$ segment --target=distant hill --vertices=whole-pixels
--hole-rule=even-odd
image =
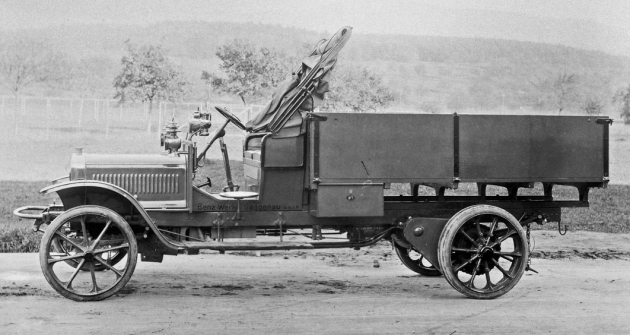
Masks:
[[[630,34],[622,29],[597,22],[593,20],[545,17],[538,15],[531,15],[507,11],[457,8],[446,8],[419,1],[410,5],[397,7],[388,12],[381,19],[391,22],[387,31],[382,31],[378,33],[386,33],[406,31],[411,35],[425,35],[473,38],[478,37],[552,44],[557,44],[591,50],[596,50],[618,55],[630,56]],[[409,10],[415,10],[417,20],[396,20],[396,17],[408,17]],[[594,6],[611,6],[609,4],[592,2]],[[502,8],[501,4],[497,4],[493,8]],[[536,6],[533,2],[528,6]],[[598,15],[592,12],[591,16]]]
[[[564,74],[574,75],[575,82],[571,88],[572,95],[566,110],[578,110],[585,101],[596,99],[609,108],[610,99],[616,89],[630,82],[630,58],[557,45],[486,38],[457,38],[397,35],[368,35],[354,30],[353,36],[340,55],[340,64],[354,64],[366,67],[380,75],[396,96],[395,110],[413,110],[422,109],[426,111],[471,109],[480,110],[543,108],[542,101],[553,97],[545,96],[544,88],[553,87],[553,80]],[[122,26],[100,25],[67,26],[27,31],[33,35],[42,36],[57,48],[76,60],[91,59],[93,64],[91,95],[110,98],[113,94],[111,84],[119,68],[119,62],[125,51],[124,40],[140,44],[163,44],[177,63],[181,65],[195,86],[190,99],[204,99],[207,91],[200,79],[201,70],[217,71],[218,61],[215,56],[217,47],[237,38],[268,46],[291,53],[303,49],[304,44],[311,45],[330,34],[277,26],[246,23],[164,22],[147,26]],[[74,95],[73,90],[47,89],[31,90],[31,94]],[[547,110],[553,105],[547,100]]]

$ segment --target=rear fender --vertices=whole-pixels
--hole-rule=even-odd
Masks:
[[[57,193],[62,201],[65,210],[79,206],[88,205],[96,205],[108,208],[123,216],[132,214],[141,216],[146,224],[153,232],[160,242],[168,249],[178,250],[183,248],[167,240],[160,232],[155,223],[142,206],[134,197],[125,190],[113,184],[105,182],[93,180],[88,181],[84,180],[76,180],[49,186],[40,191],[42,194]]]
[[[407,241],[402,241],[401,245],[406,246],[402,243],[407,242],[419,252],[433,265],[440,270],[437,254],[439,240],[441,233],[449,219],[441,218],[430,218],[418,217],[416,218],[409,218],[403,230],[404,239]]]

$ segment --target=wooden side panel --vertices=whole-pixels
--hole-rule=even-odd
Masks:
[[[315,141],[319,141],[318,145],[311,145],[311,150],[315,150],[318,156],[310,155],[314,159],[313,170],[314,174],[318,174],[322,182],[358,182],[362,181],[381,182],[401,182],[420,179],[427,181],[453,181],[453,115],[372,114],[319,114],[329,117],[325,122],[318,122],[319,138],[310,137]]]
[[[538,182],[601,182],[604,175],[604,159],[603,146],[604,138],[603,125],[597,123],[594,117],[571,116],[461,115],[459,128],[460,132],[460,176],[463,181],[494,182],[523,182],[527,181]]]

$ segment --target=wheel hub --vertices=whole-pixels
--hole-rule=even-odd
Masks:
[[[88,250],[85,254],[84,258],[86,262],[93,262],[94,260],[94,256],[93,252],[89,251]]]
[[[490,228],[484,225],[480,226],[481,236],[480,236],[476,227],[472,227],[463,231],[476,243],[472,242],[463,236],[458,235],[452,246],[459,248],[471,250],[476,250],[476,252],[472,254],[458,253],[454,254],[454,264],[462,264],[469,260],[471,256],[476,256],[482,260],[482,262],[476,272],[476,275],[482,275],[492,270],[495,266],[493,260],[498,261],[499,257],[496,253],[500,251],[500,245],[498,244],[493,247],[489,247],[496,241],[496,237],[485,238],[489,233]],[[476,263],[478,262],[474,261],[464,267],[461,271],[471,275],[475,272]]]
[[[488,256],[492,257],[494,254],[494,250],[490,247],[483,247],[482,249],[481,247],[480,253],[483,254],[484,257]]]

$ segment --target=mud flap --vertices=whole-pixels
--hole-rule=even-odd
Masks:
[[[403,232],[405,239],[434,266],[440,270],[437,253],[440,236],[442,231],[449,219],[439,218],[411,218],[406,223]]]
[[[156,262],[161,263],[163,259],[163,255],[177,255],[177,252],[170,248],[165,247],[163,243],[155,236],[156,235],[151,233],[145,238],[141,238],[137,239],[138,247],[138,251],[141,255],[141,262]]]

